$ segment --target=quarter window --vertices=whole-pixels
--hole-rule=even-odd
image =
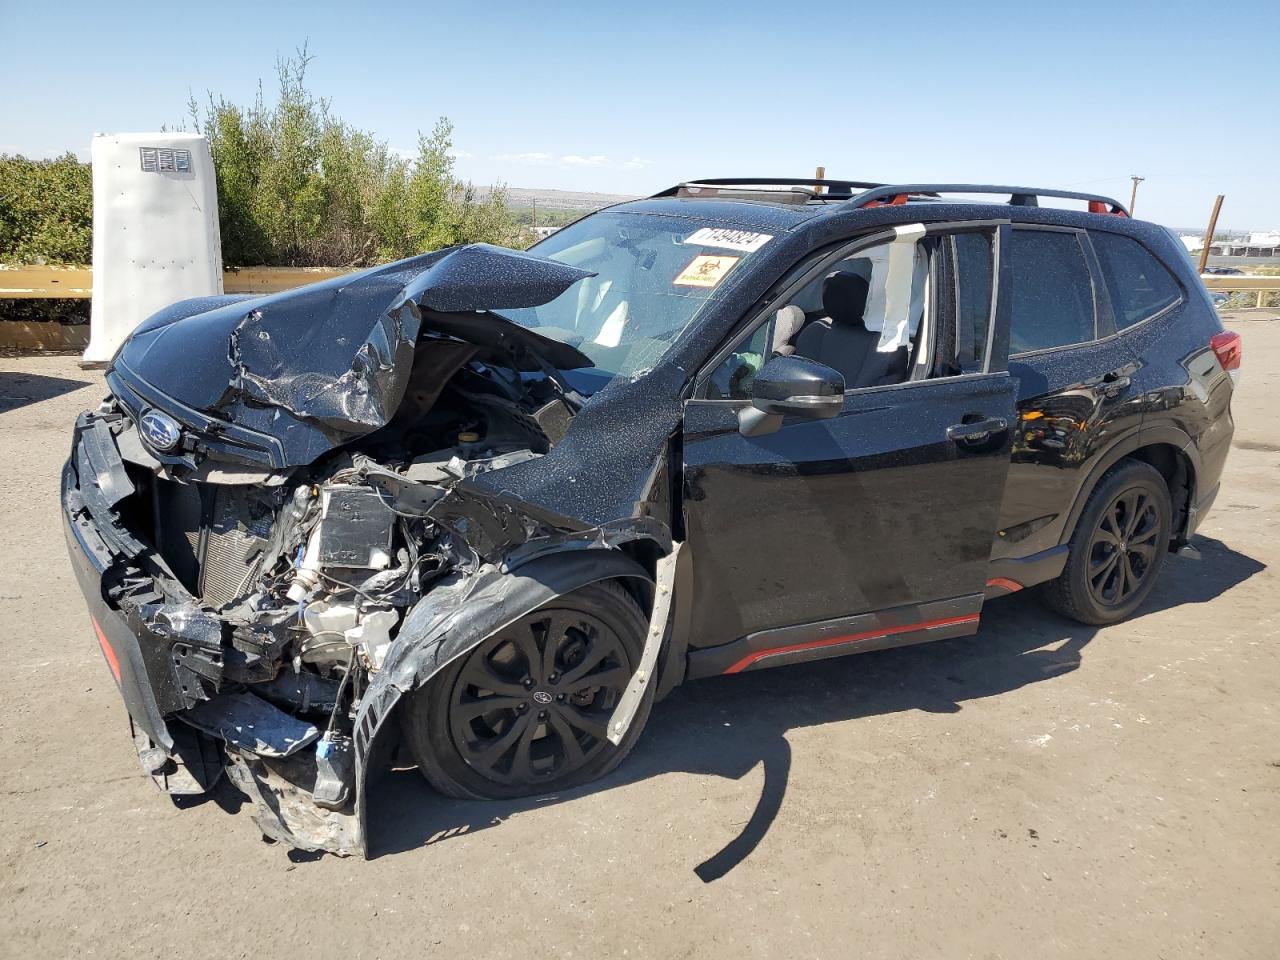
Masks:
[[[1076,233],[1014,228],[1009,258],[1013,280],[1010,353],[1016,354],[1095,340],[1095,316],[1091,275]]]
[[[1117,329],[1124,329],[1150,317],[1179,301],[1181,293],[1178,283],[1166,268],[1137,241],[1122,235],[1098,232],[1090,234],[1111,299]]]

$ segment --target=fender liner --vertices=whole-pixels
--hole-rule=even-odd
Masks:
[[[541,555],[508,572],[488,564],[468,576],[456,575],[440,582],[408,612],[384,665],[367,688],[357,715],[353,733],[356,760],[354,809],[362,855],[369,855],[366,822],[368,777],[377,753],[379,736],[403,695],[421,687],[449,663],[473,649],[487,637],[554,598],[596,582],[621,578],[639,578],[651,585],[654,578],[637,562],[617,549],[568,547],[559,551]]]

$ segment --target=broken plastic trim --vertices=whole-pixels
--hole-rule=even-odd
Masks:
[[[607,739],[616,746],[620,744],[636,714],[649,684],[653,681],[656,661],[667,636],[677,559],[682,543],[677,541],[669,554],[656,562],[656,589],[649,626],[639,664],[608,722]]]

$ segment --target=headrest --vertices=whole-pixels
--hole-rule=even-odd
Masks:
[[[785,350],[799,331],[804,325],[806,317],[803,309],[797,305],[792,304],[779,309],[775,317],[774,332],[772,344],[772,351],[776,353]]]
[[[863,317],[869,294],[869,282],[858,274],[837,272],[832,274],[825,279],[822,292],[823,310],[834,324],[845,324],[865,328]]]

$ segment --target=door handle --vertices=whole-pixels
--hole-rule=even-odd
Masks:
[[[1003,432],[1008,429],[1008,422],[1003,418],[995,417],[981,420],[971,423],[965,423],[950,425],[946,430],[946,435],[948,439],[958,444],[970,444],[982,442],[988,439],[991,435]]]
[[[1109,398],[1116,398],[1126,388],[1130,386],[1131,380],[1129,375],[1116,372],[1112,372],[1103,376],[1102,380],[1103,386],[1103,393]]]

